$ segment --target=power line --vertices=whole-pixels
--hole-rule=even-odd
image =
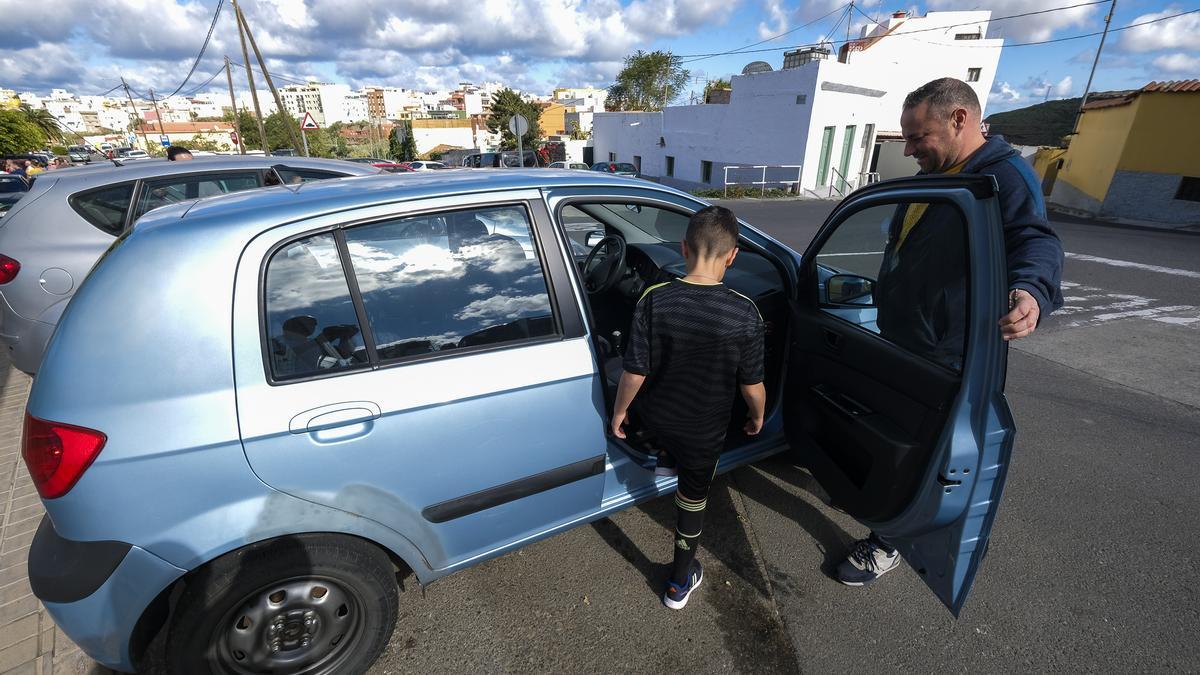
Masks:
[[[287,81],[291,83],[302,85],[307,85],[311,82],[274,74],[271,76],[276,79]],[[240,68],[247,68],[244,64],[231,60],[230,63]]]
[[[1061,7],[1027,12],[999,17],[991,17],[988,21],[993,22],[1043,14],[1100,4],[1107,4],[1109,0],[1092,0],[1092,1]],[[920,33],[936,31],[945,31],[952,28],[977,25],[978,21],[940,26],[880,36],[879,39],[901,35],[908,36]],[[743,51],[738,53],[748,53],[767,52],[813,46],[818,46],[819,42],[791,47],[773,48]],[[710,57],[726,55],[731,52],[720,52],[722,53],[676,55],[682,58]],[[825,41],[837,44],[855,41]],[[840,6],[839,10],[845,8]]]
[[[224,72],[224,68],[218,70],[203,83],[189,90],[184,96],[188,97],[192,96],[210,84],[214,79]]]
[[[165,98],[169,98],[179,93],[187,83],[196,70],[209,44],[215,28],[225,0],[218,0],[212,21],[204,41],[188,73],[177,89]]]
[[[723,55],[735,54],[741,52],[746,49],[775,40],[779,38],[798,31],[813,25],[844,9],[846,5],[842,5],[832,10],[819,18],[797,27],[766,39],[725,52],[719,54],[707,55],[703,55],[685,62],[692,62]],[[689,55],[680,55],[680,58],[688,58]]]

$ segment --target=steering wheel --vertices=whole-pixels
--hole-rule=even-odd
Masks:
[[[626,246],[623,238],[613,235],[608,235],[599,241],[590,251],[583,264],[582,273],[585,289],[589,295],[595,295],[611,289],[620,279],[625,268]],[[606,255],[601,256],[601,251],[609,251]]]

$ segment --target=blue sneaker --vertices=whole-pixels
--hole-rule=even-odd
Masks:
[[[694,560],[689,572],[686,586],[680,587],[675,581],[670,581],[666,591],[663,596],[663,602],[669,608],[677,610],[682,608],[686,605],[691,594],[701,584],[703,577],[702,567],[699,561]]]

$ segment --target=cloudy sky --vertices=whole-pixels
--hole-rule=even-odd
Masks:
[[[824,38],[845,39],[845,23],[835,29],[844,0],[370,0],[240,0],[278,84],[311,78],[358,85],[379,84],[430,90],[454,87],[460,81],[497,81],[544,94],[556,86],[608,85],[624,57],[637,49],[669,49],[680,55],[701,55],[734,50],[767,40],[740,53],[714,57],[687,56],[695,90],[702,90],[705,79],[737,74],[748,61],[762,59],[779,68],[784,49]],[[94,95],[116,86],[123,74],[136,90],[169,94],[181,84],[206,36],[219,0],[0,0],[0,87],[39,92],[61,88]],[[1110,35],[1093,89],[1134,89],[1152,80],[1200,78],[1200,11],[1179,18]],[[1081,94],[1099,40],[1098,36],[1037,46],[1005,47],[988,112]],[[1062,38],[1100,31],[1107,2],[1037,16],[993,22],[988,37],[1004,37],[1009,44]],[[198,90],[220,67],[224,54],[241,61],[233,13],[226,3],[206,53],[183,92],[224,88],[223,77]],[[927,0],[909,10],[992,9],[994,17],[1082,3],[1088,0]],[[1200,8],[1194,1],[1122,0],[1113,21],[1114,28]],[[901,5],[880,0],[859,0],[866,14],[882,17]],[[853,35],[867,19],[855,13]]]

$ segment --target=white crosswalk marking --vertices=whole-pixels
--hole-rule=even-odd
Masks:
[[[1117,320],[1135,319],[1148,320],[1200,329],[1200,307],[1193,305],[1163,305],[1157,299],[1128,294],[1111,293],[1097,287],[1081,285],[1073,282],[1063,281],[1064,306],[1051,316],[1060,327],[1071,328],[1097,325]]]

